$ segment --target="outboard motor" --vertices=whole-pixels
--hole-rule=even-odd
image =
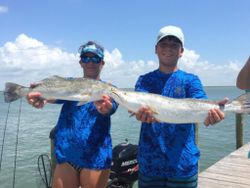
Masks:
[[[111,171],[109,180],[107,188],[132,188],[133,185],[138,178],[138,174],[139,168],[137,160],[138,146],[136,145],[130,144],[126,139],[126,142],[116,145],[113,149],[113,159],[111,167]]]

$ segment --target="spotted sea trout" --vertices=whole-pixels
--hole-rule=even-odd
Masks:
[[[240,96],[234,100],[222,106],[218,105],[216,101],[205,100],[201,99],[190,99],[192,98],[179,99],[171,98],[156,94],[147,93],[139,92],[135,92],[125,91],[114,88],[112,88],[111,96],[115,101],[128,110],[135,113],[142,107],[148,106],[152,111],[154,116],[159,122],[176,123],[176,124],[183,123],[202,123],[207,116],[210,109],[218,108],[225,112],[242,113],[250,113],[250,94],[244,94]]]
[[[22,86],[15,83],[6,82],[4,94],[5,102],[9,103],[27,95],[28,93],[33,92],[37,92],[41,93],[41,97],[48,100],[53,100],[57,99],[73,101],[79,101],[79,105],[89,102],[94,101],[101,100],[103,95],[113,87],[101,81],[87,78],[65,78],[57,76],[54,76],[44,79],[37,84],[34,88]]]

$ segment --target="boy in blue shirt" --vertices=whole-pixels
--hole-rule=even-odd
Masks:
[[[200,155],[200,153],[195,143],[195,124],[172,124],[156,122],[156,121],[149,107],[142,107],[136,115],[136,118],[142,122],[139,144],[139,152],[138,156],[139,168],[139,188],[178,187],[197,187],[198,162]],[[202,86],[200,79],[195,75],[183,71],[178,69],[178,59],[183,55],[184,49],[184,36],[181,29],[175,26],[165,26],[159,32],[155,48],[155,53],[157,54],[159,61],[159,68],[144,75],[140,76],[136,84],[135,89],[137,91],[153,93],[175,98],[192,98],[205,99],[207,98]],[[206,126],[221,121],[224,117],[224,113],[216,109],[211,109],[204,123]],[[226,101],[221,101],[221,103],[226,103]]]

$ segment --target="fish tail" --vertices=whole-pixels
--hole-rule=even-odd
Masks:
[[[25,87],[14,83],[8,82],[5,84],[4,98],[6,103],[9,103],[14,101],[17,100],[23,96],[21,90],[21,89]]]
[[[230,103],[225,107],[229,109],[229,111],[232,111],[236,113],[245,114],[250,114],[250,93],[246,93],[241,95],[235,99]]]

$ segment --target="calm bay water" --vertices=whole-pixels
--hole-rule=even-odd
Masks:
[[[0,146],[3,148],[1,165],[0,172],[0,187],[3,188],[13,187],[13,182],[15,177],[15,188],[24,188],[45,187],[42,183],[38,170],[37,161],[40,154],[50,154],[50,145],[49,134],[51,130],[55,125],[60,111],[60,105],[55,105],[51,104],[40,110],[33,108],[26,103],[26,100],[22,100],[21,116],[18,119],[20,100],[10,104],[8,119],[7,118],[9,104],[4,103],[3,98],[3,93],[0,93]],[[200,162],[200,172],[231,152],[235,150],[235,114],[227,114],[226,119],[223,121],[213,126],[207,127],[200,125],[199,146],[202,155]],[[134,117],[130,118],[128,113],[124,108],[120,107],[114,116],[112,116],[112,130],[113,146],[128,139],[130,143],[137,144],[140,128],[140,124]],[[234,87],[205,87],[207,94],[210,99],[217,100],[223,99],[225,97],[233,99],[244,92]],[[250,142],[250,116],[244,115],[244,143]],[[14,176],[14,166],[15,157],[16,155],[16,171]],[[3,142],[6,120],[7,122],[4,143]],[[17,137],[17,127],[19,121],[19,129],[18,140]],[[16,144],[18,141],[17,150],[16,148]]]

